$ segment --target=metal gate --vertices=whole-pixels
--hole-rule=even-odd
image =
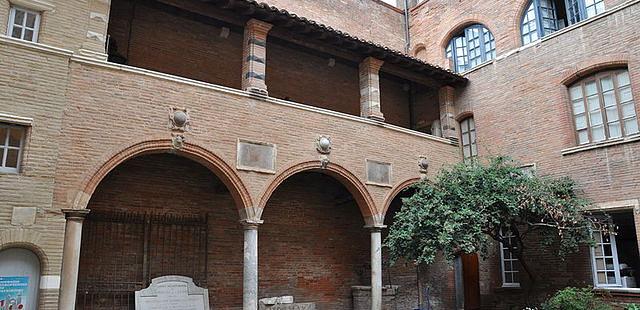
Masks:
[[[207,287],[207,254],[208,220],[206,215],[159,214],[153,213],[106,212],[92,211],[84,223],[82,240],[76,309],[89,309],[93,310],[112,309],[122,310],[135,308],[135,291],[147,287],[153,278],[166,275],[179,275],[191,277],[198,286]]]

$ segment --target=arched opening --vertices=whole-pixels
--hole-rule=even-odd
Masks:
[[[387,249],[383,247],[383,284],[386,290],[395,293],[394,299],[385,299],[391,309],[459,309],[456,304],[456,290],[454,278],[454,267],[443,257],[438,257],[433,264],[417,266],[414,262],[401,259],[391,265]],[[396,214],[403,208],[403,199],[410,197],[415,194],[415,189],[410,186],[416,181],[406,182],[400,191],[390,200],[385,216],[384,223],[387,227],[391,227],[396,219]],[[383,238],[387,237],[388,229],[383,231]]]
[[[38,299],[41,265],[40,261],[37,255],[28,249],[18,248],[10,248],[0,251],[0,309],[38,309]]]
[[[345,186],[330,175],[305,170],[290,176],[280,183],[269,198],[263,213],[264,224],[260,226],[259,261],[259,271],[260,275],[259,290],[260,298],[288,295],[293,296],[296,303],[314,302],[319,309],[353,309],[352,286],[370,285],[370,239],[368,230],[364,228],[363,216],[357,205],[357,200]]]
[[[135,305],[134,292],[148,286],[153,278],[168,275],[177,275],[191,277],[196,285],[209,289],[210,306],[216,308],[242,307],[243,230],[239,224],[238,212],[231,191],[210,169],[195,161],[172,154],[160,153],[137,156],[122,162],[104,177],[95,190],[87,207],[91,212],[85,220],[83,229],[76,309],[133,309]]]
[[[391,264],[387,249],[383,246],[383,286],[387,288],[395,288],[396,295],[393,301],[391,309],[425,309],[427,302],[426,290],[423,284],[419,281],[420,275],[423,271],[413,262],[402,259]],[[392,199],[385,214],[384,225],[390,228],[394,221],[395,217],[402,207],[402,199],[412,196],[416,191],[409,187],[402,190]],[[389,230],[385,229],[383,232],[383,241],[387,237]]]
[[[445,49],[445,55],[450,64],[450,68],[456,72],[461,73],[469,70],[484,63],[492,60],[496,58],[496,47],[495,38],[491,31],[485,25],[475,23],[464,27],[453,33]]]

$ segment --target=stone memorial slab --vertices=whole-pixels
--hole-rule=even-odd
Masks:
[[[165,276],[153,279],[149,287],[140,291],[136,291],[135,298],[136,310],[173,310],[177,309],[186,310],[209,310],[208,290],[196,286],[191,278],[180,276]]]
[[[237,169],[245,170],[269,173],[275,173],[276,153],[276,147],[274,144],[248,141],[239,139],[238,141],[237,154]]]
[[[316,304],[314,303],[293,303],[291,304],[278,304],[271,306],[265,306],[265,308],[260,308],[262,309],[275,310],[316,310]]]

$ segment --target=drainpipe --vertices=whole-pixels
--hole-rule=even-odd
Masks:
[[[409,4],[409,0],[404,0],[404,11],[405,31],[405,42],[406,40],[405,47],[405,53],[409,55],[410,49],[410,16],[409,11],[410,9]]]

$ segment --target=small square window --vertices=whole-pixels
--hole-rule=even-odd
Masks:
[[[11,7],[9,18],[8,33],[9,36],[26,41],[37,42],[41,16],[40,12],[37,12],[18,7]]]
[[[0,123],[0,172],[11,173],[18,173],[20,168],[22,152],[24,147],[24,143],[26,130],[24,126],[19,126],[2,123]]]

